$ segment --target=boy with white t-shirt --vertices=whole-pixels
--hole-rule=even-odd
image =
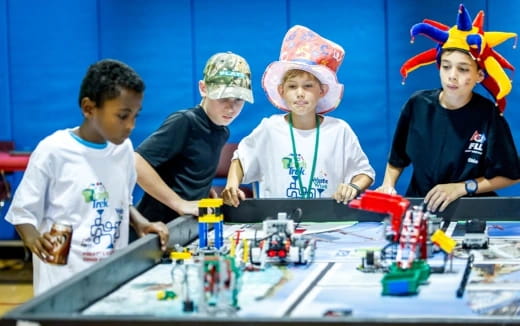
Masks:
[[[263,77],[262,84],[271,103],[289,114],[275,115],[265,119],[245,138],[239,144],[230,167],[227,183],[222,195],[227,204],[237,206],[245,197],[242,191],[238,189],[240,183],[259,182],[259,198],[333,198],[340,202],[348,202],[372,184],[375,173],[360,145],[357,137],[346,121],[322,115],[337,108],[343,94],[343,85],[337,82],[336,72],[344,57],[344,51],[342,47],[322,37],[304,26],[295,26],[287,32],[283,42],[279,61],[275,61],[268,66]]]
[[[128,225],[132,225],[140,236],[152,232],[159,234],[163,251],[168,241],[168,230],[162,222],[151,223],[132,206],[132,193],[136,180],[133,145],[128,138],[135,125],[136,116],[141,111],[144,88],[144,83],[134,70],[125,64],[115,60],[102,60],[90,66],[83,80],[80,91],[79,102],[84,118],[83,123],[78,127],[56,131],[41,141],[31,155],[29,163],[5,219],[14,224],[24,243],[33,252],[33,279],[35,296],[39,294],[128,245]],[[55,259],[53,251],[57,244],[49,231],[55,222],[72,226],[72,236],[67,265],[49,264]]]

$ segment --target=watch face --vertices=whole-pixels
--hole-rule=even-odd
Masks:
[[[466,189],[468,193],[473,193],[477,190],[478,184],[475,180],[467,180],[465,183]]]

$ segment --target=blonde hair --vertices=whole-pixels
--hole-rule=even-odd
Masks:
[[[302,75],[306,75],[310,76],[321,85],[323,85],[323,83],[313,74],[307,71],[298,69],[292,69],[287,71],[286,71],[284,75],[282,76],[281,83],[279,84],[284,85],[289,79]]]

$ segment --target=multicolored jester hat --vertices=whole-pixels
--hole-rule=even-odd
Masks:
[[[450,27],[433,20],[426,19],[421,23],[413,25],[410,31],[412,39],[412,44],[416,35],[421,34],[430,38],[438,43],[437,47],[423,52],[407,60],[402,66],[400,72],[404,79],[407,77],[408,73],[418,68],[436,62],[439,66],[442,49],[455,48],[464,50],[471,54],[479,66],[485,73],[485,77],[481,84],[493,96],[500,111],[504,111],[506,103],[505,96],[509,94],[512,88],[511,81],[503,68],[514,70],[513,66],[501,55],[492,48],[513,37],[517,37],[517,33],[497,32],[484,32],[483,28],[484,22],[484,12],[480,11],[472,22],[469,13],[461,3],[459,7],[456,26]],[[516,48],[516,39],[512,48]]]

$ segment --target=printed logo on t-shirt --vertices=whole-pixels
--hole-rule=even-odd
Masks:
[[[122,202],[119,208],[110,208],[109,201],[109,194],[102,182],[96,182],[91,184],[86,188],[82,192],[83,199],[87,204],[91,205],[91,209],[95,212],[95,217],[93,222],[90,226],[90,236],[82,240],[81,245],[87,249],[82,253],[84,261],[97,261],[105,258],[111,255],[114,251],[116,240],[120,238],[121,224],[125,213]],[[113,209],[116,214],[105,214]]]
[[[89,187],[83,190],[82,193],[84,199],[86,203],[91,203],[93,208],[104,208],[108,207],[108,201],[109,195],[104,186],[101,182],[97,182],[89,185]]]
[[[473,164],[478,164],[479,162],[480,157],[483,153],[484,149],[484,145],[487,139],[485,135],[478,132],[478,130],[475,130],[475,131],[471,137],[470,136],[468,147],[465,151],[466,153],[470,153],[470,158],[469,156],[467,162]],[[471,154],[475,154],[476,155],[471,155]]]
[[[328,181],[326,172],[320,171],[316,177],[316,174],[313,178],[310,190],[308,188],[308,175],[307,163],[301,154],[297,154],[296,159],[297,159],[298,167],[296,165],[293,154],[290,154],[282,158],[282,166],[288,173],[291,178],[291,181],[286,189],[286,197],[291,198],[314,198],[321,197],[322,192],[327,189]],[[300,188],[299,176],[301,176],[301,183],[302,187]]]
[[[320,199],[321,198],[321,194],[328,188],[328,182],[327,173],[323,171],[320,171],[318,175],[318,176],[313,178],[313,187],[318,191],[319,195]]]

